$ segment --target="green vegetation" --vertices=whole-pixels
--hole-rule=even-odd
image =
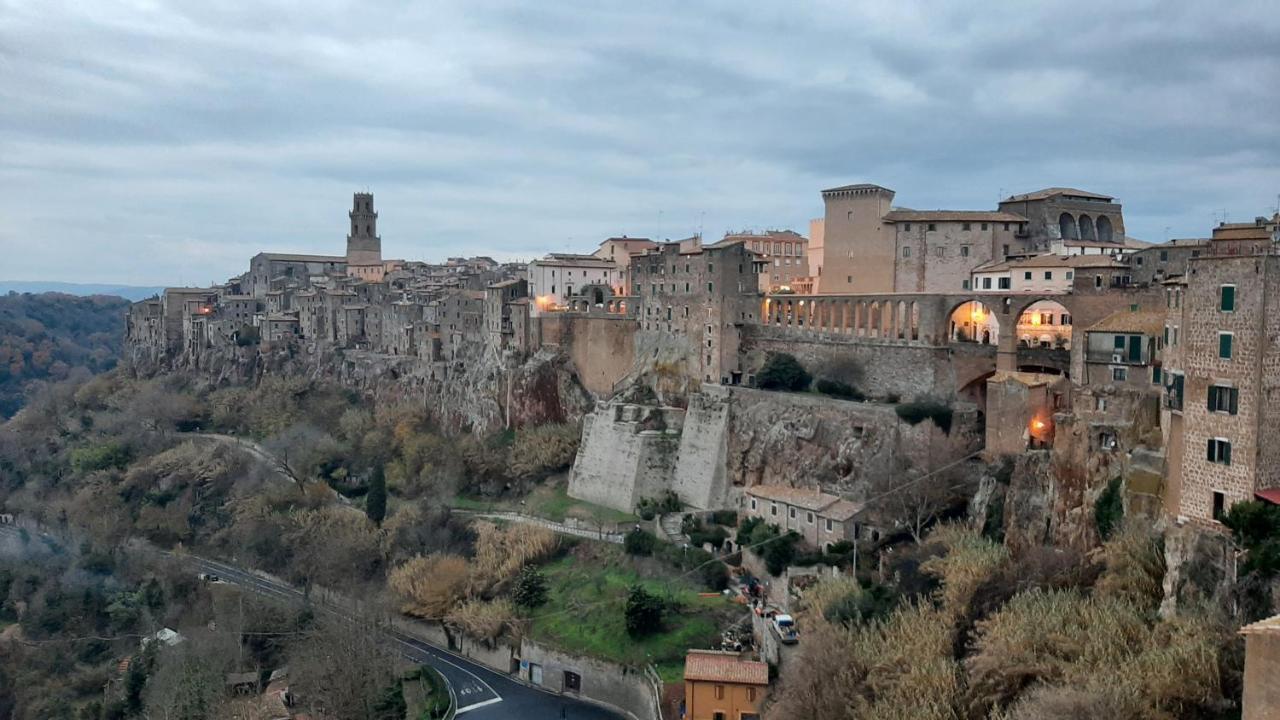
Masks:
[[[855,387],[846,383],[835,380],[829,380],[824,378],[816,381],[814,386],[818,393],[834,397],[851,400],[862,401],[866,399],[865,394],[860,391]]]
[[[625,625],[627,633],[632,639],[641,639],[662,631],[664,615],[667,609],[662,599],[650,593],[641,585],[634,585],[629,590],[625,607]]]
[[[1263,501],[1247,501],[1234,504],[1222,518],[1223,524],[1230,529],[1237,544],[1245,550],[1244,560],[1239,567],[1239,589],[1246,618],[1251,621],[1261,619],[1271,613],[1271,585],[1280,574],[1280,507]]]
[[[769,355],[764,365],[756,376],[757,386],[762,389],[773,390],[785,390],[797,392],[807,390],[812,380],[811,375],[793,355],[786,353],[774,353]]]
[[[524,567],[517,579],[512,592],[512,600],[519,607],[529,609],[540,607],[546,603],[548,596],[548,584],[545,575],[534,567],[530,565]]]
[[[651,520],[659,514],[679,512],[683,509],[683,503],[675,492],[668,490],[657,498],[642,498],[637,507],[637,513],[643,520]]]
[[[372,471],[365,500],[365,508],[367,517],[376,525],[381,525],[386,515],[387,505],[387,490],[384,470],[381,465],[376,465]]]
[[[658,540],[655,535],[640,528],[636,528],[624,535],[624,549],[627,554],[639,556],[649,556],[653,554],[654,548],[658,545]]]
[[[895,409],[901,419],[912,425],[916,425],[927,419],[933,420],[935,425],[945,433],[949,434],[952,426],[953,414],[953,409],[945,403],[934,399],[925,398],[897,405]]]
[[[1094,518],[1099,535],[1104,540],[1109,539],[1115,530],[1121,526],[1124,516],[1122,481],[1117,477],[1109,481],[1106,487],[1094,503]]]
[[[484,512],[506,511],[523,513],[563,523],[567,518],[576,518],[602,526],[633,523],[640,519],[637,515],[620,511],[573,498],[568,495],[566,482],[561,478],[553,482],[545,482],[534,487],[523,497],[515,495],[497,498],[486,498],[457,495],[449,503],[456,509]]]
[[[58,382],[79,374],[102,372],[114,367],[121,351],[124,332],[124,318],[129,302],[121,298],[102,296],[78,297],[56,293],[20,294],[11,292],[0,296],[0,421],[12,415],[24,405],[24,395],[35,381]]]
[[[736,541],[740,547],[748,548],[764,559],[769,573],[774,576],[780,575],[797,555],[797,545],[802,538],[791,530],[783,534],[778,525],[771,525],[756,517],[752,517],[743,522],[738,529]]]
[[[697,585],[689,580],[653,572],[652,560],[632,560],[615,546],[581,543],[571,553],[542,568],[549,583],[548,603],[540,611],[533,613],[529,628],[530,638],[567,650],[635,666],[651,661],[667,672],[679,671],[687,647],[710,647],[724,623],[739,616],[741,609],[718,596],[704,597],[699,594]],[[661,631],[637,640],[627,634],[625,611],[627,599],[636,585],[661,600],[667,610]]]

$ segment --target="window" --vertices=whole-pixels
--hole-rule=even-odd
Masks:
[[[1210,438],[1207,444],[1207,458],[1209,462],[1226,465],[1231,465],[1231,445],[1229,441],[1223,438]]]
[[[1010,223],[1006,222],[1004,223],[1003,224],[1003,230],[1007,232],[1008,231],[1010,230]]]
[[[1064,313],[1061,319],[1061,324],[1065,326],[1067,325],[1071,325],[1071,318],[1070,314]]]
[[[747,700],[750,702],[754,702],[756,699],[756,688],[750,686],[747,690]]]
[[[1225,512],[1225,494],[1220,491],[1212,491],[1212,519],[1220,521]]]
[[[1219,340],[1219,357],[1223,359],[1232,359],[1232,351],[1233,333],[1229,332],[1219,332],[1218,336]]]
[[[1162,262],[1167,262],[1168,258],[1168,250],[1161,250],[1159,253],[1159,260]]]
[[[808,512],[807,515],[807,523],[811,525],[814,524],[814,513],[812,512]]]
[[[1207,405],[1210,412],[1221,412],[1236,415],[1238,411],[1238,388],[1225,386],[1211,385],[1208,389]]]
[[[1047,280],[1051,280],[1053,279],[1053,275],[1052,271],[1045,271],[1044,274],[1044,279]]]
[[[1104,431],[1099,434],[1099,447],[1104,450],[1115,450],[1117,446],[1116,434]]]
[[[757,509],[757,502],[756,498],[752,497],[750,503],[750,507],[753,511]]]
[[[969,290],[970,288],[970,280],[967,279],[962,281],[962,289],[965,290]]]
[[[713,291],[713,283],[709,282],[707,285],[707,289],[708,293],[712,293]]]
[[[1100,274],[1095,277],[1095,289],[1099,289],[1102,288],[1102,278]]]
[[[928,231],[936,231],[936,224],[932,223],[928,223]]]
[[[1127,368],[1120,367],[1112,368],[1113,381],[1122,382],[1127,380]]]
[[[1011,289],[1011,279],[1008,277],[999,277],[998,280],[998,288],[1006,290]]]
[[[1183,397],[1185,382],[1184,374],[1179,373],[1171,373],[1168,389],[1169,396],[1168,401],[1170,409],[1180,411],[1183,409]]]
[[[982,278],[983,289],[991,289],[992,285],[990,277],[986,277]]]
[[[1220,288],[1220,310],[1223,312],[1234,312],[1235,285],[1222,285]]]
[[[972,228],[970,228],[970,223],[966,222],[962,224],[962,230],[964,231],[968,231]]]
[[[796,510],[794,507],[790,507],[789,510],[789,518],[791,519],[795,519],[796,515]]]
[[[911,229],[911,223],[905,223],[904,228],[905,231],[910,231]]]
[[[988,223],[982,223],[981,226],[981,230],[986,231],[988,230]]]
[[[945,247],[940,246],[935,248],[935,256],[941,258],[945,256]]]
[[[828,517],[825,521],[825,528],[827,532],[833,532],[833,520]]]
[[[718,701],[724,699],[725,689],[723,685],[715,685],[714,688],[715,693],[715,697]]]
[[[1024,274],[1024,280],[1032,280],[1032,275],[1034,274],[1030,271],[1025,271]]]
[[[960,255],[963,257],[969,257],[970,253],[970,245],[962,245],[960,249]]]
[[[905,259],[911,257],[911,247],[904,247],[902,251],[902,255]]]
[[[1074,276],[1074,272],[1072,271],[1066,271],[1066,273],[1065,278],[1068,280],[1072,280]]]
[[[778,508],[776,503],[771,503],[771,506],[770,511],[772,516],[776,516],[778,514],[777,512]]]
[[[1162,370],[1161,366],[1157,365],[1152,365],[1152,378],[1151,382],[1156,385],[1160,385],[1162,381]]]

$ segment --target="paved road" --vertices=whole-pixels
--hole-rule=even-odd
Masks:
[[[443,675],[457,696],[460,715],[470,720],[622,720],[625,716],[589,703],[532,688],[503,674],[394,630],[386,631],[388,646],[411,660],[430,665]],[[290,586],[221,562],[190,556],[184,557],[203,572],[215,574],[221,579],[262,595],[290,603],[303,603],[303,594]],[[0,525],[0,536],[18,536],[19,530],[12,526]],[[341,616],[337,610],[317,605],[318,609]]]

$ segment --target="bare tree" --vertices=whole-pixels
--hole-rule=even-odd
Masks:
[[[362,720],[374,718],[380,699],[386,695],[396,676],[396,657],[389,647],[377,621],[367,617],[358,617],[352,620],[333,619],[322,622],[293,652],[290,661],[291,681],[301,701],[319,714],[328,717]]]

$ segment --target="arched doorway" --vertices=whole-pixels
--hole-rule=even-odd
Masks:
[[[951,311],[949,325],[949,337],[951,342],[968,342],[995,345],[999,343],[999,324],[990,307],[977,300],[963,302]]]
[[[1078,220],[1078,228],[1081,239],[1086,240],[1096,240],[1094,224],[1090,216],[1086,215],[1081,215]]]

